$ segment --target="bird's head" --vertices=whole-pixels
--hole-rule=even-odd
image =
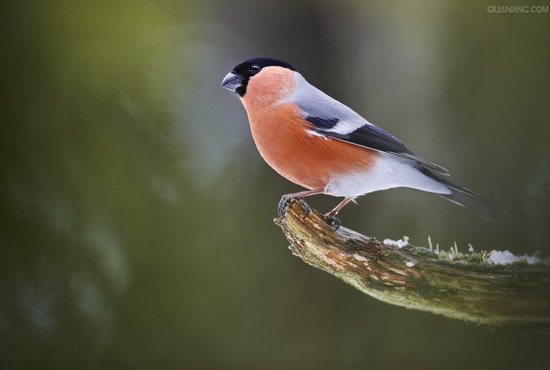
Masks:
[[[295,69],[292,65],[283,61],[277,59],[266,57],[256,57],[244,61],[236,65],[224,78],[222,82],[222,87],[228,90],[237,93],[242,99],[247,93],[249,85],[253,82],[257,87],[261,87],[265,90],[266,87],[277,88],[290,76]]]

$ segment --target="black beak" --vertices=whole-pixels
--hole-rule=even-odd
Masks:
[[[229,72],[224,78],[221,85],[224,88],[230,91],[235,92],[242,84],[242,80],[240,76],[232,72]]]

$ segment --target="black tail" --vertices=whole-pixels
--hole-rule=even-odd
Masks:
[[[487,220],[495,220],[503,211],[501,207],[496,203],[466,188],[457,185],[449,181],[448,179],[425,168],[419,170],[425,175],[443,184],[451,190],[451,194],[438,194],[442,197],[451,202],[471,210]]]

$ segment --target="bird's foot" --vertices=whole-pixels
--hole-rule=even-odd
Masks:
[[[311,208],[304,200],[300,199],[299,200],[299,201],[303,209],[304,213],[302,217],[305,218],[310,214],[312,210]]]
[[[338,230],[339,229],[341,225],[341,221],[336,217],[329,214],[331,213],[329,213],[324,216],[326,223],[334,228],[334,230]]]
[[[279,217],[283,217],[287,208],[293,199],[295,199],[292,194],[286,194],[281,197],[277,208]]]
[[[287,208],[293,200],[298,200],[300,203],[303,209],[304,213],[303,218],[307,217],[311,212],[311,208],[310,207],[306,202],[292,194],[287,194],[282,196],[278,204],[278,216],[283,217]]]

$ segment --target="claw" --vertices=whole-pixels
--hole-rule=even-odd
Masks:
[[[277,206],[278,211],[278,215],[281,217],[283,217],[285,213],[286,209],[290,203],[293,198],[290,194],[287,194],[282,196],[278,204],[278,208]]]
[[[325,220],[327,223],[328,224],[334,228],[334,230],[338,230],[339,229],[341,225],[341,221],[336,217],[328,215],[325,215]]]
[[[304,201],[301,199],[299,199],[299,201],[303,209],[304,213],[304,216],[303,214],[302,218],[306,218],[311,212],[312,211],[310,206]]]
[[[311,212],[311,208],[306,202],[299,198],[294,197],[292,194],[287,194],[282,196],[279,202],[278,207],[278,215],[281,217],[285,216],[284,215],[286,210],[290,204],[295,199],[299,201],[301,206],[303,209],[304,213],[303,218],[307,217]]]

